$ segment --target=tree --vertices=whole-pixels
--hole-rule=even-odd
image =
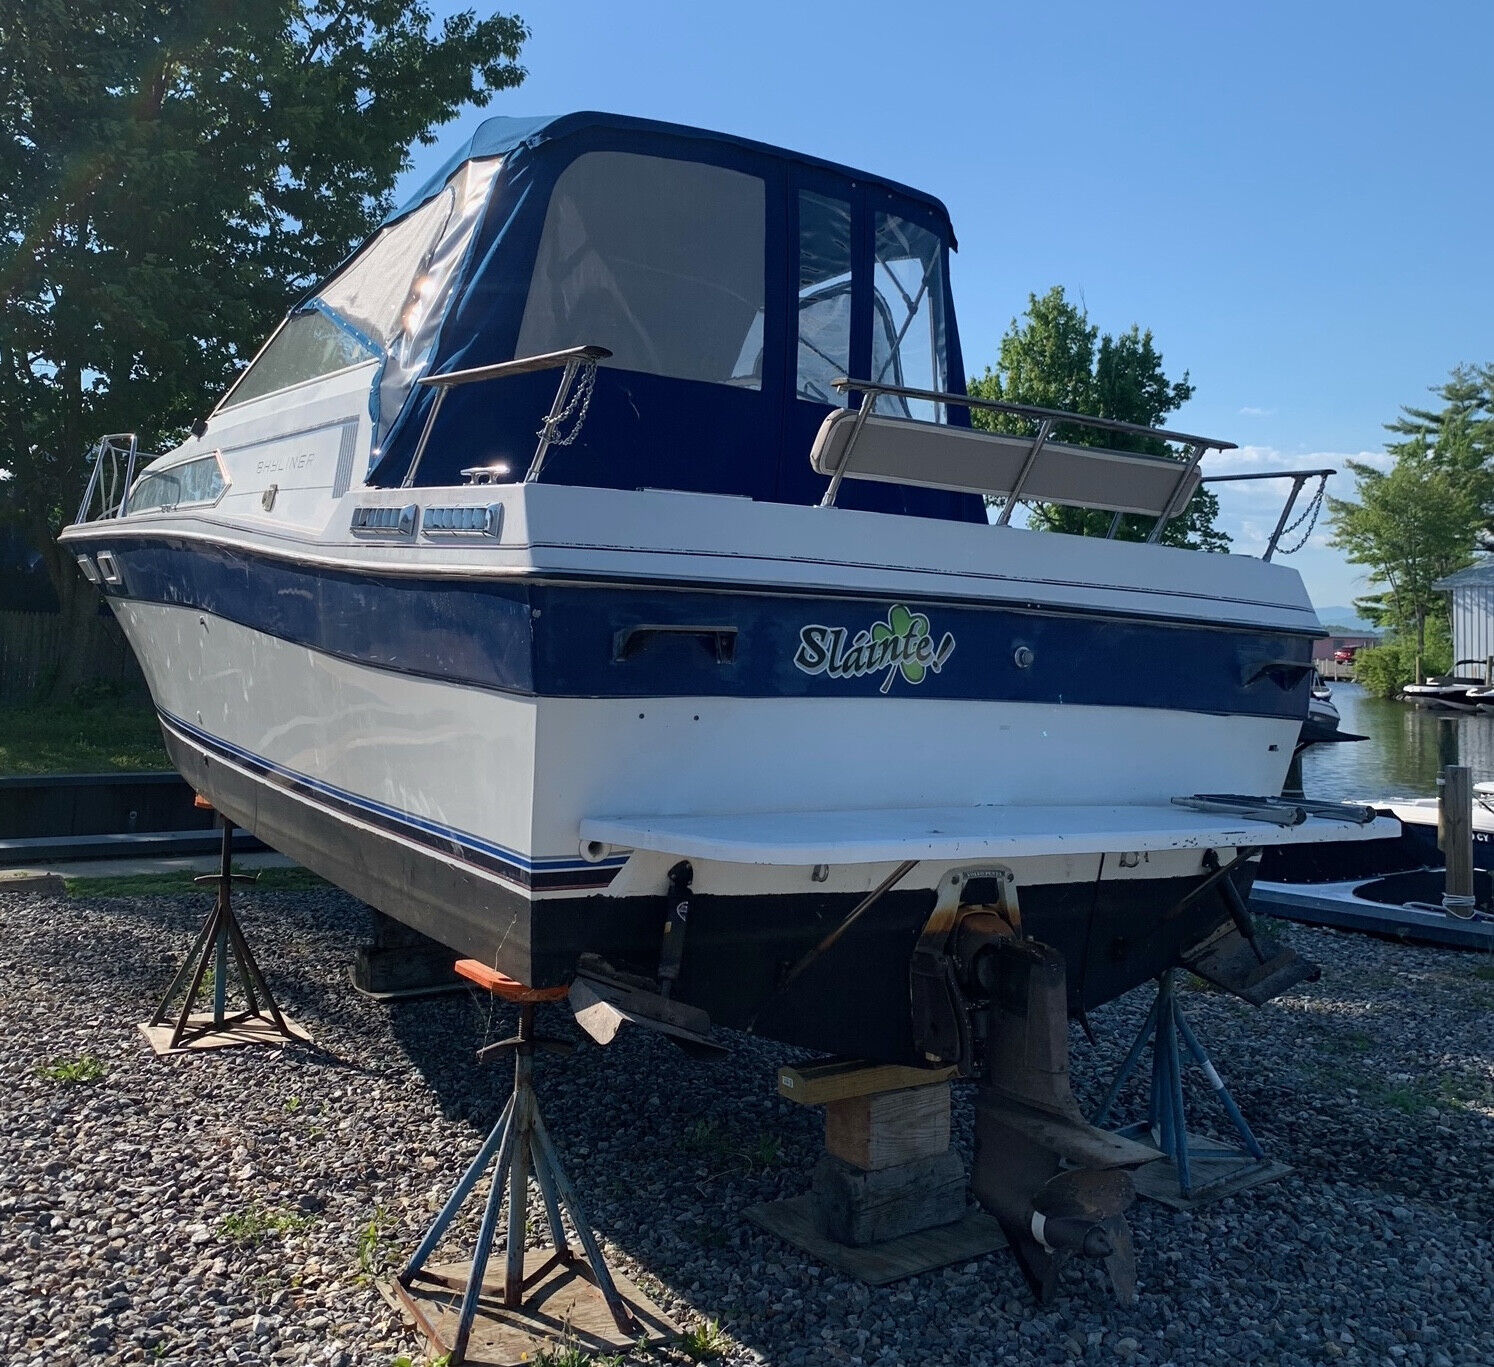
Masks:
[[[518,18],[458,13],[436,25],[422,0],[122,0],[99,6],[67,0],[11,0],[0,12],[0,335],[0,518],[19,525],[44,557],[68,623],[71,646],[55,686],[71,688],[88,650],[98,601],[53,540],[79,502],[90,443],[103,432],[136,431],[148,452],[173,441],[210,406],[292,301],[339,262],[386,212],[412,140],[430,143],[434,127],[524,78],[517,60],[527,30]]]
[[[1179,381],[1168,380],[1151,332],[1134,325],[1117,337],[1099,333],[1083,308],[1068,301],[1060,285],[1041,296],[1031,295],[1023,320],[1014,319],[1001,342],[997,366],[970,382],[970,394],[984,398],[1057,409],[1155,427],[1190,398],[1194,391],[1186,371]],[[1227,551],[1230,539],[1214,525],[1219,512],[1217,497],[1201,487],[1182,515],[1171,521],[1160,539],[1166,544],[1215,551]],[[1029,524],[1040,529],[1104,536],[1113,519],[1110,513],[1038,503],[1032,507]],[[1163,442],[1086,427],[1055,427],[1053,440],[1172,456],[1179,454]],[[972,410],[975,425],[998,431],[1026,432],[1032,425],[1012,416]],[[1154,520],[1127,514],[1116,535],[1121,540],[1144,540]]]
[[[1400,416],[1385,427],[1401,440],[1387,448],[1393,456],[1405,451],[1425,454],[1432,463],[1445,469],[1479,509],[1481,524],[1479,530],[1484,549],[1494,549],[1494,365],[1477,366],[1461,365],[1453,369],[1448,380],[1429,391],[1443,401],[1440,408],[1403,407]]]
[[[1414,641],[1417,680],[1426,653],[1428,620],[1443,620],[1448,610],[1446,595],[1433,587],[1436,581],[1470,564],[1483,513],[1460,476],[1437,459],[1432,449],[1409,441],[1398,448],[1394,464],[1387,473],[1355,460],[1346,462],[1357,481],[1357,501],[1328,500],[1334,527],[1330,543],[1344,550],[1351,562],[1368,566],[1370,583],[1384,586],[1383,593],[1355,602],[1379,626],[1391,626],[1396,637]]]

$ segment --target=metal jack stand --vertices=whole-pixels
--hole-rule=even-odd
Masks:
[[[1164,1156],[1134,1173],[1137,1193],[1177,1209],[1185,1209],[1279,1177],[1290,1171],[1289,1166],[1269,1160],[1181,1011],[1174,984],[1174,969],[1160,976],[1156,998],[1092,1123],[1103,1128],[1119,1092],[1135,1071],[1149,1041],[1153,1049],[1147,1120],[1114,1130],[1118,1135],[1155,1144]],[[1243,1148],[1187,1133],[1183,1088],[1184,1049],[1203,1072],[1243,1143]]]
[[[513,1091],[498,1121],[401,1273],[394,1280],[394,1291],[439,1352],[446,1352],[453,1367],[469,1360],[469,1351],[481,1351],[481,1362],[520,1362],[531,1356],[538,1342],[569,1334],[586,1351],[609,1351],[679,1331],[623,1277],[628,1296],[620,1293],[543,1122],[533,1088],[533,1061],[536,1048],[567,1056],[575,1047],[568,1041],[538,1036],[533,1026],[537,1003],[562,999],[569,988],[531,989],[471,959],[457,962],[456,972],[520,1007],[518,1035],[479,1050],[479,1060],[512,1050],[515,1065]],[[490,1164],[494,1170],[470,1266],[426,1269],[426,1262]],[[525,1254],[525,1212],[531,1175],[539,1188],[550,1228],[552,1251]],[[506,1192],[508,1211],[505,1263],[501,1291],[495,1296],[484,1284]],[[561,1213],[568,1215],[582,1246],[578,1251],[568,1242]],[[600,1293],[610,1330],[590,1292]],[[481,1311],[480,1342],[474,1342],[474,1329]]]
[[[194,882],[218,885],[214,906],[153,1015],[140,1028],[157,1054],[249,1043],[282,1044],[287,1041],[307,1041],[311,1036],[281,1012],[251,951],[232,908],[231,892],[234,881],[255,882],[253,876],[234,873],[231,868],[233,823],[221,816],[220,872],[197,877]],[[210,965],[213,971],[211,1013],[192,1012]],[[230,964],[238,978],[244,1003],[243,1009],[228,1011],[228,984]],[[178,1009],[173,1013],[172,1003],[185,984],[187,989]]]

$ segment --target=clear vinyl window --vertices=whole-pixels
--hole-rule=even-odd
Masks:
[[[378,432],[389,430],[418,374],[428,362],[456,279],[502,162],[493,157],[466,163],[437,195],[370,237],[350,262],[321,287],[311,305],[296,312],[284,324],[219,407],[227,409],[371,359],[381,359],[375,408]]]
[[[629,153],[595,152],[581,155],[562,172],[551,195],[516,348],[519,357],[588,344],[602,345],[614,352],[606,366],[760,390],[765,243],[765,185],[760,177],[709,165]]]
[[[944,392],[947,382],[942,273],[942,244],[932,232],[895,215],[877,213],[874,270],[872,378],[879,383]],[[884,395],[876,398],[876,413],[945,422],[945,408],[930,401]]]
[[[835,379],[849,374],[851,337],[851,209],[848,202],[810,192],[799,193],[799,279],[798,283],[796,397],[829,405],[846,406],[849,397],[831,386]]]

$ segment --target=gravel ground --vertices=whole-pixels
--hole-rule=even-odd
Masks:
[[[1133,1212],[1141,1285],[1135,1308],[1114,1308],[1095,1269],[1070,1268],[1062,1302],[1047,1311],[1033,1307],[1006,1252],[873,1292],[812,1263],[744,1220],[746,1205],[803,1191],[821,1140],[819,1115],[775,1099],[773,1070],[791,1051],[741,1038],[725,1064],[697,1064],[645,1031],[625,1030],[613,1047],[539,1064],[539,1092],[554,1136],[612,1258],[684,1325],[722,1324],[719,1360],[727,1363],[1264,1362],[1494,1363],[1494,972],[1488,959],[1295,928],[1291,943],[1324,965],[1324,979],[1258,1011],[1214,992],[1188,991],[1184,1007],[1270,1154],[1296,1166],[1288,1179],[1182,1216],[1143,1202]],[[369,929],[365,909],[333,892],[240,893],[242,919],[284,1007],[314,1032],[319,1048],[241,1049],[156,1060],[136,1032],[206,909],[200,897],[0,899],[0,1362],[38,1367],[79,1362],[390,1364],[421,1349],[372,1285],[413,1243],[497,1113],[506,1072],[472,1063],[475,1045],[511,1032],[513,1013],[474,993],[380,1008],[345,986],[352,947]],[[1092,1104],[1147,1006],[1140,993],[1095,1015],[1099,1049],[1075,1036],[1074,1067],[1083,1104]],[[69,1082],[42,1070],[96,1058],[103,1075]],[[956,1089],[956,1144],[970,1154],[970,1095]],[[1215,1120],[1195,1073],[1192,1115]],[[684,1363],[678,1347],[648,1360]]]

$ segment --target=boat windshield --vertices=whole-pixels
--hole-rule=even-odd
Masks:
[[[377,357],[381,362],[375,411],[380,431],[387,431],[432,352],[459,267],[464,259],[501,162],[497,158],[466,163],[437,195],[376,233],[313,297],[291,314],[219,406],[225,410]]]

